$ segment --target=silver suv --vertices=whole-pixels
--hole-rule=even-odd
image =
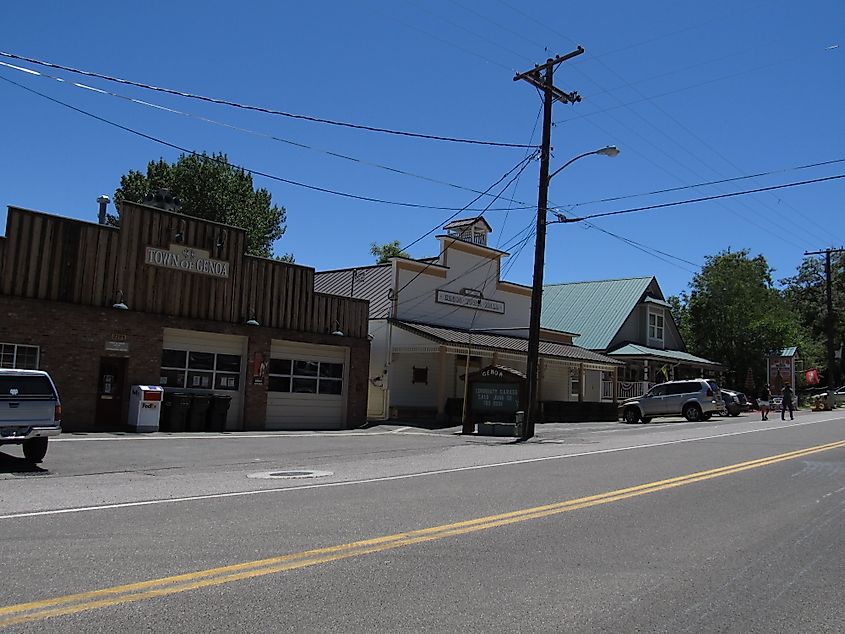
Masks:
[[[46,454],[48,443],[48,437],[61,434],[61,406],[54,383],[46,372],[34,370],[0,370],[0,445],[9,444],[22,444],[25,458],[32,463],[41,462]]]
[[[683,415],[688,421],[708,420],[713,414],[718,414],[723,408],[719,387],[714,380],[693,379],[680,381],[672,381],[656,385],[641,397],[626,400],[621,405],[623,419],[628,423],[636,423],[640,421],[647,424],[654,417]]]

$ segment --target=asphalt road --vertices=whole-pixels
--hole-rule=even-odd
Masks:
[[[455,435],[455,430],[432,431],[388,426],[353,432],[217,435],[66,435],[52,443],[42,470],[26,467],[17,448],[2,447],[0,464],[0,627],[12,632],[301,632],[539,632],[842,632],[845,621],[845,536],[845,412],[800,413],[793,422],[747,416],[696,423],[671,421],[634,426],[604,423],[541,426],[531,442]],[[318,470],[319,478],[269,479],[253,476],[291,470]]]

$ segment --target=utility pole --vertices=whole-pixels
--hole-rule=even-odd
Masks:
[[[835,349],[834,345],[835,327],[835,321],[836,317],[833,310],[831,256],[832,253],[845,253],[845,249],[828,249],[812,252],[805,252],[804,256],[819,255],[825,255],[826,299],[826,307],[827,311],[826,320],[827,348],[828,366],[827,370],[828,394],[828,404],[832,407],[834,400],[833,393],[836,387],[834,372],[835,364]]]
[[[540,169],[534,264],[527,358],[528,415],[523,425],[522,439],[526,440],[534,435],[534,427],[539,415],[538,401],[539,359],[539,345],[543,284],[545,243],[551,143],[552,109],[555,99],[565,103],[575,103],[581,101],[581,97],[575,92],[567,93],[554,87],[553,81],[555,68],[563,62],[584,53],[584,49],[580,46],[575,50],[565,55],[549,58],[545,64],[537,66],[533,69],[516,75],[513,81],[524,80],[537,88],[544,94],[543,132],[540,159]]]

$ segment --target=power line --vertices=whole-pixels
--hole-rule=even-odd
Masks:
[[[234,131],[269,139],[299,148],[321,153],[333,157],[384,170],[392,173],[415,178],[428,182],[438,184],[473,193],[483,193],[472,188],[417,174],[397,168],[364,160],[337,152],[323,149],[260,131],[231,124],[192,113],[135,98],[122,94],[85,85],[80,83],[67,81],[62,78],[45,73],[10,64],[0,61],[0,65],[18,71],[48,79],[54,80],[62,84],[76,87],[85,90],[112,97],[143,106],[226,128]],[[513,207],[491,209],[491,211],[509,210]]]
[[[845,162],[845,158],[840,158],[782,169],[769,171],[729,178],[692,184],[688,185],[645,192],[612,197],[576,203],[567,205],[570,211],[575,208],[586,205],[603,203],[673,192],[691,189],[718,184],[733,182],[784,173],[792,171],[796,171],[831,165]]]
[[[519,169],[504,186],[498,195],[500,195],[518,178],[534,157],[534,153],[521,161],[517,166]],[[417,272],[415,276],[396,291],[396,296],[410,284],[414,281],[426,270],[431,266],[432,262],[427,262],[424,267]],[[418,242],[431,233],[437,230],[438,226],[417,239],[408,246],[409,247]],[[504,175],[489,188],[488,191],[494,187],[515,170],[515,168]],[[455,236],[449,244],[444,246],[440,253],[440,257],[449,246],[460,239]],[[447,223],[452,219],[456,217],[461,210],[458,211],[443,222]],[[481,212],[477,219],[483,218],[486,209]],[[488,204],[488,208],[496,200],[495,199]]]
[[[148,90],[166,93],[181,97],[279,116],[329,125],[400,136],[447,142],[498,147],[515,148],[525,148],[529,146],[521,144],[461,138],[448,136],[411,132],[339,121],[307,115],[299,114],[236,102],[224,99],[205,96],[184,91],[152,85],[107,75],[101,73],[79,69],[19,55],[4,51],[0,51],[0,56],[27,62],[41,66],[62,70],[76,74],[102,79],[111,82],[134,86]]]
[[[211,156],[205,155],[208,159],[243,171],[261,177],[314,191],[356,200],[403,207],[441,211],[455,211],[460,212],[470,210],[467,206],[461,208],[425,205],[398,201],[393,201],[343,192],[288,179],[257,170],[233,164]],[[25,86],[6,77],[0,75],[0,79],[55,103],[96,120],[167,147],[195,156],[203,156],[203,154],[182,146],[175,144],[104,118]],[[480,211],[476,208],[471,211]],[[483,211],[489,211],[488,207]]]
[[[616,211],[591,214],[580,217],[569,218],[562,220],[551,222],[576,222],[603,217],[615,216],[681,205],[726,198],[793,187],[841,179],[845,178],[845,174],[837,175],[783,184],[748,190],[672,202]]]

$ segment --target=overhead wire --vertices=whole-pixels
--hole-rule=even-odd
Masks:
[[[615,211],[595,213],[569,218],[563,222],[575,222],[604,217],[608,217],[653,210],[682,205],[733,197],[794,187],[837,180],[845,178],[845,173],[831,176],[758,188],[754,189],[677,201]]]
[[[64,85],[68,85],[99,94],[112,97],[147,107],[226,128],[238,132],[269,139],[288,145],[321,153],[333,157],[384,170],[392,173],[415,178],[425,181],[473,193],[481,193],[479,190],[385,165],[369,161],[337,152],[320,148],[267,133],[231,124],[203,116],[106,90],[67,80],[57,76],[0,61],[0,65],[5,67],[32,75],[54,80]],[[494,210],[511,210],[510,207]]]
[[[517,164],[518,170],[504,186],[500,192],[500,194],[505,191],[519,176],[531,161],[537,156],[536,152],[530,156],[525,158]],[[395,292],[396,297],[410,284],[414,281],[426,270],[431,266],[431,262],[427,262],[423,268],[413,277]],[[441,227],[443,225],[439,225],[422,236],[421,236],[404,248],[409,248]],[[504,178],[513,173],[514,167],[489,188],[488,191],[492,189],[501,182]],[[442,257],[443,252],[452,244],[460,239],[456,237],[451,240],[450,245],[445,245],[441,251],[439,257]],[[463,210],[460,210],[442,223],[444,225],[457,216]],[[483,210],[477,218],[482,218],[486,210]],[[492,205],[495,199],[488,204],[488,207]],[[469,205],[475,203],[474,199]]]
[[[126,79],[45,61],[0,50],[0,56],[81,75],[98,78],[106,81],[128,85],[148,90],[165,93],[185,98],[294,119],[371,132],[437,141],[508,148],[526,148],[525,145],[512,143],[455,137],[444,135],[438,135],[391,129],[382,127],[351,123],[308,115],[294,113],[222,99]]]
[[[429,209],[439,211],[454,211],[461,212],[471,210],[466,206],[461,208],[420,204],[400,201],[394,201],[349,193],[309,184],[285,178],[254,169],[234,164],[212,156],[204,155],[209,160],[258,176],[306,189],[350,199],[409,208],[422,209]],[[59,105],[129,133],[181,152],[195,156],[203,156],[203,154],[194,150],[139,131],[87,111],[23,85],[0,74],[0,80],[7,82]],[[472,211],[481,211],[474,208]],[[489,207],[484,210],[489,211]]]
[[[670,188],[661,189],[638,193],[593,200],[570,204],[565,206],[570,210],[586,205],[597,204],[673,192],[697,188],[710,185],[727,183],[796,171],[831,165],[837,164],[845,162],[844,158],[823,161],[781,169],[740,176]]]

